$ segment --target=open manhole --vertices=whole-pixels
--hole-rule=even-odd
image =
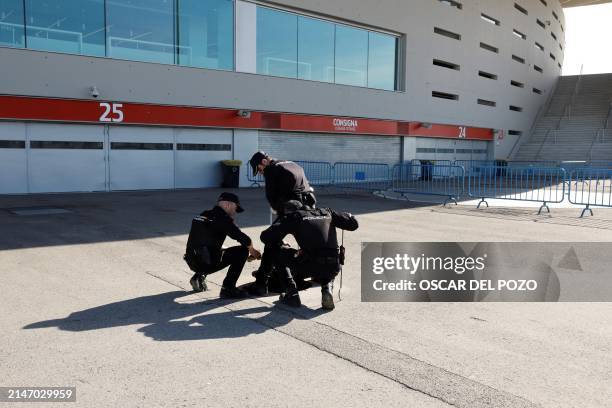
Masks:
[[[40,206],[36,207],[32,207],[10,208],[6,209],[9,213],[20,216],[50,215],[59,214],[71,213],[72,211],[57,207],[51,207]]]

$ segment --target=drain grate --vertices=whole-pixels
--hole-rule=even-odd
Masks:
[[[9,213],[20,216],[50,215],[71,213],[72,211],[57,207],[40,207],[32,207],[10,208],[6,209]]]

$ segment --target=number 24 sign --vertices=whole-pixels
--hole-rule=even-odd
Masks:
[[[123,122],[124,119],[123,104],[113,103],[107,103],[103,102],[105,103],[100,103],[100,107],[104,109],[104,111],[98,120],[101,122],[111,122],[118,123]]]
[[[460,126],[459,129],[459,136],[457,136],[461,139],[466,139],[467,137],[467,128],[464,126]]]

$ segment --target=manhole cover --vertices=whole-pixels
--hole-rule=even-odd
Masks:
[[[22,208],[10,208],[6,210],[13,215],[24,216],[47,215],[62,214],[69,213],[73,212],[62,208],[54,207],[24,207]]]

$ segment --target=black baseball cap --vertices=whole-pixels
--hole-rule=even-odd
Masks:
[[[226,201],[235,203],[237,206],[237,213],[241,213],[244,212],[244,208],[240,205],[239,198],[236,194],[231,193],[227,192],[222,192],[217,201]]]
[[[254,176],[257,172],[257,167],[260,163],[261,165],[262,160],[268,157],[266,153],[262,151],[257,151],[252,157],[249,162],[253,170],[253,174]]]

